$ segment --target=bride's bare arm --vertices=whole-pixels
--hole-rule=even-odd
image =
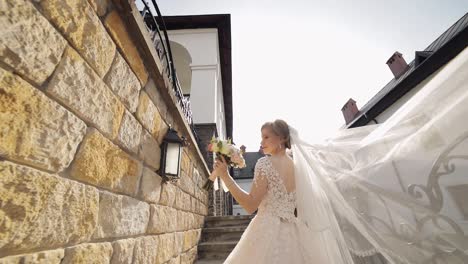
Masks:
[[[224,182],[228,188],[232,195],[239,203],[249,214],[253,213],[257,209],[265,194],[267,190],[267,180],[263,172],[256,167],[254,175],[254,179],[250,193],[248,193],[241,188],[230,175],[227,169],[224,169],[225,164],[221,162],[217,161],[216,166],[221,167],[218,171],[223,172],[219,174],[221,178]]]

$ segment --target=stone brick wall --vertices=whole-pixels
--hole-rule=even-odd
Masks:
[[[201,188],[208,175],[208,169],[188,127],[169,93],[170,89],[160,68],[161,63],[154,55],[154,48],[148,45],[147,32],[142,28],[135,28],[141,21],[125,14],[137,14],[130,1],[92,0],[7,0],[0,3],[0,122],[0,263],[194,263],[204,217],[208,212],[208,193]],[[175,184],[162,182],[162,178],[157,174],[161,155],[159,146],[170,124],[189,139],[190,145],[183,150],[181,179]]]

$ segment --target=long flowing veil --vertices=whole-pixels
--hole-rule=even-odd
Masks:
[[[331,263],[353,263],[353,258],[370,256],[378,254],[391,263],[425,264],[430,263],[468,263],[468,47],[432,76],[423,87],[383,124],[340,130],[337,135],[320,144],[310,144],[302,140],[295,129],[290,126],[292,149],[295,165],[297,206],[298,218],[310,228],[311,235],[320,236],[327,249]]]

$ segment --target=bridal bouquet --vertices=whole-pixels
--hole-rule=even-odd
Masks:
[[[221,158],[222,156],[229,166],[235,168],[242,168],[246,167],[246,164],[242,154],[244,154],[243,150],[239,149],[232,143],[231,139],[226,140],[222,140],[218,138],[213,137],[210,142],[210,143],[207,147],[208,151],[213,153],[214,159],[222,160]],[[209,178],[209,181],[205,184],[204,189],[209,190],[214,185],[215,189],[217,189],[217,175],[211,174]],[[227,191],[222,181],[224,191]]]

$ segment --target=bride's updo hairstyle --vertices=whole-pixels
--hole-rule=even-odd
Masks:
[[[265,128],[270,128],[273,132],[275,134],[279,136],[283,139],[285,140],[284,147],[288,149],[291,149],[290,137],[290,133],[288,124],[283,120],[279,119],[274,120],[276,121],[271,122],[267,122],[262,125],[261,130]]]

